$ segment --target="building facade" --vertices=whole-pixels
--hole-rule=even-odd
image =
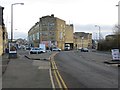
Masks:
[[[5,50],[7,47],[8,38],[8,34],[4,24],[3,13],[4,7],[0,6],[0,55],[2,55],[5,51]]]
[[[37,47],[39,46],[39,43],[43,43],[46,44],[47,49],[48,48],[54,47],[58,47],[62,49],[63,51],[64,49],[65,43],[73,43],[73,39],[72,41],[73,35],[72,36],[73,32],[73,24],[72,26],[70,25],[66,25],[66,22],[63,20],[56,17],[55,18],[53,14],[50,16],[44,16],[39,19],[39,23],[38,21],[28,32],[28,38],[30,46]],[[70,30],[71,34],[67,35],[69,34],[65,32]],[[67,36],[69,36],[70,40],[66,37]]]
[[[92,48],[92,33],[79,32],[75,32],[74,35],[74,47],[75,49],[84,48]]]
[[[74,39],[73,41],[73,35],[74,29],[73,24],[68,25],[67,23],[65,31],[65,45],[68,44],[70,45],[70,49],[74,49],[74,41],[73,43]]]
[[[2,36],[3,38],[2,30],[2,26],[0,24],[0,57],[2,55],[3,51],[3,41]]]

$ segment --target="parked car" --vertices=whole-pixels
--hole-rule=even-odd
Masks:
[[[30,53],[31,54],[37,54],[44,53],[46,51],[44,49],[40,48],[31,48]]]
[[[56,47],[52,48],[52,51],[61,51],[61,49]]]
[[[80,48],[81,52],[89,52],[88,48],[81,48],[81,50]]]
[[[24,48],[27,50],[31,50],[31,48],[29,47]]]
[[[78,50],[81,50],[82,48],[83,47],[79,47]]]

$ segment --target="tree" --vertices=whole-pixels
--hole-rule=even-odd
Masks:
[[[120,50],[120,25],[115,25],[113,29],[113,33],[117,36],[116,37],[114,42],[116,43],[117,48],[119,48]]]

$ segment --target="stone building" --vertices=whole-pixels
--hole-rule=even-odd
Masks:
[[[75,49],[82,48],[82,47],[85,48],[92,48],[92,33],[79,32],[75,32],[74,35],[74,47]]]
[[[67,25],[65,21],[56,17],[55,18],[53,14],[50,16],[44,16],[40,18],[39,22],[36,23],[28,32],[28,37],[30,46],[38,47],[39,43],[43,43],[46,44],[46,47],[58,47],[62,49],[63,51],[64,49],[65,43],[73,43],[73,39],[72,41],[73,35],[72,36],[73,32],[73,25]],[[65,32],[68,31],[69,31],[70,34],[68,35],[69,34]],[[67,36],[72,40],[70,40],[65,36]]]
[[[73,24],[69,24],[71,25],[66,25],[65,34],[65,44],[69,44],[71,49],[75,48],[74,47],[74,41],[73,43],[74,39],[73,41],[73,35],[74,29]]]
[[[4,7],[0,6],[0,55],[2,55],[5,51],[5,50],[7,47],[8,38],[8,34],[4,24],[3,13]]]

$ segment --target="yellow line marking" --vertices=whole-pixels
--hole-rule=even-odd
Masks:
[[[63,85],[63,87],[67,90],[67,87],[60,74],[58,70],[57,71],[58,75]]]
[[[59,72],[56,64],[53,57],[58,53],[56,53],[52,55],[51,58],[51,62],[50,60],[52,67],[52,69],[55,71],[53,71],[57,82],[60,89],[63,90],[63,89],[68,90],[68,89],[66,85]],[[63,87],[62,88],[62,86],[63,86]]]
[[[53,79],[51,68],[49,70],[50,78],[53,90],[55,90],[55,85]],[[50,62],[49,64],[51,64]]]
[[[56,71],[54,70],[54,74],[58,84],[61,89],[62,87],[62,86],[58,78]],[[52,65],[54,69],[55,69],[54,63],[52,61]]]
[[[63,87],[67,90],[67,87],[65,83],[60,74],[58,70],[56,70],[57,73],[62,83]],[[55,68],[57,68],[55,61],[53,61],[55,65]]]

